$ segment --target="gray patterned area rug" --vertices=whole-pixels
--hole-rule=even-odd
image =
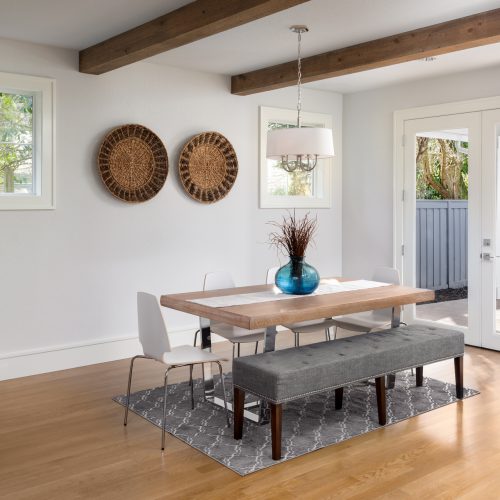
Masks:
[[[322,448],[380,428],[378,422],[375,389],[372,385],[361,383],[344,388],[344,402],[342,410],[334,410],[334,391],[312,396],[285,404],[283,412],[282,448],[283,457],[280,462],[271,459],[271,425],[260,425],[246,420],[244,426],[243,441],[234,441],[232,428],[227,428],[224,410],[203,400],[202,382],[199,378],[195,383],[195,409],[191,409],[190,389],[187,382],[169,385],[166,430],[179,439],[243,476]],[[425,377],[423,387],[415,387],[415,377],[408,372],[398,373],[395,389],[387,391],[387,426],[409,418],[456,402],[454,385]],[[139,415],[160,428],[163,408],[163,386],[132,393],[130,400],[130,410]],[[476,395],[478,391],[465,388],[464,399]],[[127,396],[121,395],[112,399],[124,406]],[[231,388],[231,374],[227,374],[225,380],[228,393]],[[222,396],[220,380],[216,380],[216,393]]]

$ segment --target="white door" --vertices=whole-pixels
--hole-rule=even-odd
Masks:
[[[486,188],[491,191],[490,196],[497,196],[492,183],[482,182],[481,161],[482,148],[481,121],[481,111],[408,120],[404,120],[404,158],[403,225],[402,270],[403,284],[414,286],[431,283],[423,287],[439,289],[441,285],[452,296],[456,287],[449,275],[452,271],[465,277],[467,287],[457,288],[468,295],[459,299],[437,303],[405,307],[405,321],[433,324],[464,331],[467,345],[482,345],[482,319],[486,308],[481,306],[481,296],[485,286],[482,282],[488,273],[485,269],[489,266],[489,288],[493,287],[491,269],[494,261],[486,261],[479,258],[482,252],[483,224],[482,190]],[[421,203],[417,203],[417,173],[416,158],[418,138],[422,138],[445,139],[456,148],[462,148],[467,156],[468,166],[468,202],[462,202],[466,208],[461,212],[462,219],[452,213],[453,203],[443,202],[447,207],[436,203],[421,213]],[[490,222],[488,228],[488,237],[494,238]],[[488,316],[491,323],[494,314],[490,311]],[[495,142],[498,135],[490,134]]]
[[[482,116],[482,233],[481,265],[482,285],[481,291],[482,295],[482,319],[481,346],[492,349],[500,350],[500,217],[499,213],[500,207],[500,187],[499,162],[500,110],[483,111]]]

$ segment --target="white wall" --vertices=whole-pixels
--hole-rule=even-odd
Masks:
[[[99,77],[79,74],[77,52],[0,39],[0,71],[56,78],[56,199],[57,209],[53,211],[0,212],[0,379],[127,356],[137,348],[136,335],[135,291],[146,290],[159,294],[196,290],[201,287],[203,274],[209,270],[229,269],[239,284],[263,282],[266,267],[276,264],[276,253],[267,246],[268,221],[279,217],[283,211],[258,209],[258,105],[294,108],[296,96],[294,88],[248,97],[232,96],[229,91],[229,78],[143,63],[139,63]],[[165,187],[153,200],[140,205],[130,205],[116,200],[104,189],[96,172],[96,152],[104,134],[112,127],[126,123],[140,123],[152,129],[163,139],[169,153],[170,171]],[[199,204],[184,194],[177,178],[177,161],[180,148],[193,134],[214,129],[228,137],[239,156],[239,173],[235,186],[226,198],[211,206]],[[341,240],[340,185],[337,181],[333,209],[318,210],[319,227],[315,247],[309,251],[308,259],[324,275],[335,275],[341,272]],[[337,176],[340,180],[341,150],[342,95],[305,89],[304,98],[305,110],[332,114],[334,120]],[[170,330],[184,330],[196,327],[196,318],[172,312],[166,314]],[[192,342],[192,335],[186,335],[186,343]]]
[[[344,96],[343,202],[343,274],[352,277],[370,276],[377,265],[392,265],[393,257],[393,112],[402,109],[500,95],[500,66],[481,70],[403,84]]]

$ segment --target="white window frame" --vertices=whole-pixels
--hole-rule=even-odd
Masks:
[[[314,196],[300,196],[272,195],[268,193],[267,178],[268,168],[266,156],[268,123],[274,121],[295,124],[297,119],[297,110],[288,109],[260,106],[260,113],[260,208],[332,208],[332,179],[333,159],[323,159],[313,172],[314,182],[318,187]],[[314,125],[333,129],[333,120],[331,115],[319,113],[301,112],[303,125]]]
[[[0,73],[0,92],[16,94],[25,94],[33,96],[33,194],[0,194],[0,210],[40,210],[55,209],[55,164],[54,160],[55,146],[55,80],[47,78],[5,73]]]

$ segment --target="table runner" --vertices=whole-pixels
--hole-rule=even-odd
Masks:
[[[289,299],[311,296],[360,290],[392,285],[389,283],[385,283],[366,280],[359,280],[340,282],[333,279],[329,279],[321,282],[316,291],[308,295],[293,295],[283,293],[276,287],[272,290],[242,294],[238,294],[206,298],[194,299],[188,301],[211,307],[225,307]]]

